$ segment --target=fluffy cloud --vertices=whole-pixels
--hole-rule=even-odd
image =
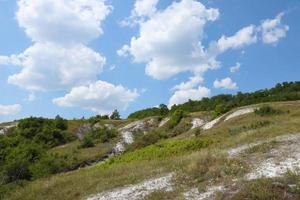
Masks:
[[[17,19],[20,27],[24,28],[27,35],[35,42],[53,42],[61,44],[64,43],[84,43],[88,42],[92,39],[96,38],[103,33],[101,26],[102,22],[110,12],[111,8],[105,4],[105,0],[30,0],[19,0],[18,5],[19,9],[16,14]]]
[[[132,37],[130,43],[125,45],[117,51],[118,55],[125,57],[132,56],[134,62],[139,63],[146,63],[145,73],[153,78],[161,80],[169,78],[183,72],[191,72],[194,76],[189,80],[173,87],[174,94],[170,99],[169,105],[177,103],[181,103],[189,99],[198,99],[202,98],[203,90],[199,91],[200,85],[203,80],[198,77],[202,77],[207,70],[216,69],[222,65],[217,59],[219,55],[229,50],[243,48],[258,41],[262,28],[254,25],[250,25],[242,28],[231,36],[222,35],[218,40],[209,42],[208,48],[202,44],[205,25],[209,22],[215,21],[219,16],[219,9],[207,8],[197,0],[187,0],[175,1],[165,9],[158,11],[156,7],[157,1],[153,0],[137,0],[134,8],[129,19],[141,17],[137,24],[139,25],[139,32],[138,36]],[[237,85],[230,78],[226,78],[220,81],[216,79],[215,86],[230,89],[237,89]],[[239,62],[238,64],[230,69],[232,73],[236,72],[240,67]],[[280,17],[275,18],[280,21]],[[143,5],[139,7],[138,4]]]
[[[230,71],[231,73],[235,73],[236,72],[240,69],[241,65],[238,61],[235,66],[230,67]]]
[[[52,101],[59,106],[68,107],[81,107],[92,111],[101,114],[106,114],[111,113],[111,111],[115,109],[122,110],[126,109],[129,103],[133,101],[138,97],[138,92],[129,90],[120,85],[118,86],[105,82],[101,81],[97,81],[86,86],[81,86],[73,88],[70,93],[69,93],[63,97],[57,98]]]
[[[185,71],[190,71],[194,73],[201,73],[210,68],[214,68],[218,67],[218,63],[206,53],[201,43],[201,39],[203,38],[203,29],[208,21],[215,21],[219,15],[218,9],[209,9],[199,2],[194,0],[183,0],[179,2],[174,2],[164,10],[155,12],[148,20],[140,23],[140,27],[139,36],[131,39],[130,45],[124,45],[122,49],[118,51],[118,55],[132,55],[135,62],[147,62],[146,73],[156,79],[165,79]]]
[[[19,24],[34,43],[32,46],[27,48],[24,52],[17,55],[7,56],[0,56],[0,65],[17,65],[22,67],[20,72],[9,77],[8,82],[29,90],[49,90],[66,89],[83,84],[89,83],[96,80],[96,76],[101,72],[106,59],[98,53],[86,46],[86,43],[97,37],[103,32],[101,26],[102,22],[110,12],[111,7],[106,5],[104,0],[72,0],[68,1],[54,0],[18,0],[18,8],[16,15]]]
[[[231,78],[228,77],[221,80],[218,80],[218,79],[214,81],[214,87],[217,88],[221,88],[234,90],[238,89],[237,84],[234,82],[233,82]]]
[[[137,0],[135,3],[133,13],[133,15],[138,16],[149,16],[153,15],[156,11],[156,6],[159,0]]]
[[[97,53],[83,45],[78,45],[67,48],[51,43],[36,43],[19,56],[19,61],[23,67],[20,73],[12,75],[8,78],[8,82],[30,90],[66,89],[75,86],[88,83],[97,79],[96,75],[102,71],[105,60],[99,53]]]
[[[131,16],[121,22],[121,25],[126,26],[133,26],[144,21],[145,19],[146,18],[151,16],[157,11],[156,6],[159,0],[136,0],[134,5],[134,9],[131,12]]]
[[[14,115],[19,113],[20,112],[22,107],[20,106],[22,105],[16,104],[12,105],[0,105],[0,116]]]
[[[179,104],[186,102],[190,99],[193,100],[200,100],[204,97],[209,97],[211,93],[209,88],[199,86],[198,88],[194,89],[179,90],[175,92],[171,98],[170,98],[168,106],[171,107],[172,105]]]
[[[263,21],[261,25],[262,39],[264,43],[269,44],[276,44],[280,39],[285,37],[286,36],[286,32],[289,30],[289,26],[281,23],[282,18],[284,15],[284,13],[281,13],[277,15],[275,19],[268,19]]]
[[[234,49],[243,47],[251,44],[256,43],[257,39],[256,33],[256,29],[254,25],[250,25],[250,26],[245,27],[240,30],[234,35],[230,37],[223,36],[218,40],[217,45],[218,43],[218,48],[223,52],[229,49]]]
[[[195,87],[203,82],[203,78],[200,76],[194,76],[196,77],[191,77],[190,76],[189,81],[185,82],[183,82],[173,87],[173,90],[187,90],[191,89]]]

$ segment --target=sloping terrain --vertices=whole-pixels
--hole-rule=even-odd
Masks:
[[[112,149],[122,145],[119,151],[103,162],[70,172],[51,176],[47,178],[43,178],[14,187],[8,198],[9,199],[88,199],[92,200],[105,199],[219,199],[300,199],[300,178],[298,169],[300,165],[300,101],[251,105],[235,109],[214,119],[209,113],[192,113],[185,116],[176,126],[170,129],[169,118],[154,118],[150,117],[146,119],[122,123],[116,126],[120,134],[112,144]],[[162,138],[156,142],[127,151],[137,140],[152,139],[142,136],[151,136],[158,131],[165,131],[172,132],[176,130],[184,130],[181,134]],[[277,112],[263,113],[254,111],[266,105],[270,106]],[[96,147],[85,150],[89,152]]]

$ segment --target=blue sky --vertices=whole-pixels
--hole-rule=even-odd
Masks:
[[[170,106],[191,99],[198,99],[223,93],[247,92],[271,87],[279,82],[299,80],[300,68],[300,61],[299,57],[300,47],[299,37],[300,33],[300,1],[296,0],[255,0],[228,0],[224,1],[210,0],[203,1],[189,0],[135,0],[80,0],[50,0],[41,1],[35,0],[0,0],[0,89],[1,93],[0,104],[0,122],[30,116],[53,117],[58,114],[67,118],[88,117],[99,113],[105,114],[116,108],[125,116],[134,111],[164,103]]]

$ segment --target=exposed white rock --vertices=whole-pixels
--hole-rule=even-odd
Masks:
[[[122,136],[122,140],[118,142],[114,148],[114,153],[117,154],[123,153],[125,150],[125,145],[128,144],[132,144],[134,141],[134,137],[133,133],[140,130],[141,131],[145,131],[145,122],[141,120],[140,120],[138,121],[137,121],[130,123],[127,125],[119,129],[120,132]]]
[[[226,117],[224,121],[226,121],[236,117],[251,113],[253,113],[255,109],[256,108],[252,108],[252,107],[250,108],[245,108],[237,110],[236,111],[232,113],[227,116]]]
[[[124,141],[126,144],[131,144],[135,141],[134,140],[132,132],[128,131],[123,131],[122,134]]]
[[[276,138],[266,140],[262,140],[257,142],[247,144],[234,148],[230,148],[232,149],[227,150],[228,155],[231,157],[237,156],[239,154],[255,146],[259,145],[273,141],[281,142],[296,141],[300,140],[300,135],[299,133],[297,134],[290,134],[274,137]]]
[[[197,188],[194,188],[184,193],[183,192],[184,199],[189,200],[208,200],[212,199],[213,195],[215,195],[215,193],[220,192],[224,190],[224,187],[222,186],[211,186],[213,187],[209,187],[206,192],[199,192]]]
[[[125,146],[123,141],[119,141],[114,148],[114,152],[115,154],[119,154],[125,151]]]
[[[145,125],[145,122],[142,120],[138,120],[140,121],[137,121],[130,123],[127,125],[119,129],[120,131],[125,130],[129,130],[130,128],[130,131],[135,131],[141,129],[143,129]]]
[[[204,129],[202,130],[207,130],[212,128],[226,115],[223,115],[207,123],[202,127]]]
[[[203,126],[205,124],[205,120],[198,118],[193,118],[192,121],[192,128],[191,129],[197,128]]]
[[[162,177],[148,180],[141,183],[135,185],[131,185],[121,188],[115,189],[111,191],[103,192],[93,196],[89,197],[88,200],[128,200],[126,199],[134,200],[141,199],[155,191],[158,190],[172,191],[172,187],[171,180],[173,176],[173,174],[172,173]]]
[[[165,125],[170,119],[171,118],[166,118],[164,119],[160,122],[159,127],[161,127]]]
[[[112,124],[105,124],[103,125],[109,129],[113,129],[114,127],[114,125]]]
[[[299,139],[298,141],[294,141],[294,143],[286,145],[283,145],[279,147],[274,149],[269,153],[271,157],[261,162],[255,163],[255,165],[254,170],[250,173],[246,175],[247,180],[248,179],[256,179],[264,177],[271,178],[281,176],[288,171],[292,171],[299,170],[300,166],[300,143]]]

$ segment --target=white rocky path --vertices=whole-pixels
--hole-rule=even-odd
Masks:
[[[227,113],[207,123],[202,126],[203,131],[204,130],[208,130],[212,128],[218,123],[224,119],[224,121],[227,121],[234,118],[247,114],[252,113],[254,112],[256,108],[254,107],[249,107],[247,108],[242,108],[235,111],[229,114]]]
[[[173,176],[172,172],[168,175],[158,178],[151,179],[135,185],[130,185],[122,188],[118,188],[111,191],[103,192],[93,196],[90,197],[86,200],[130,200],[136,200],[141,199],[155,191],[158,190],[172,191],[172,187],[171,180]]]

